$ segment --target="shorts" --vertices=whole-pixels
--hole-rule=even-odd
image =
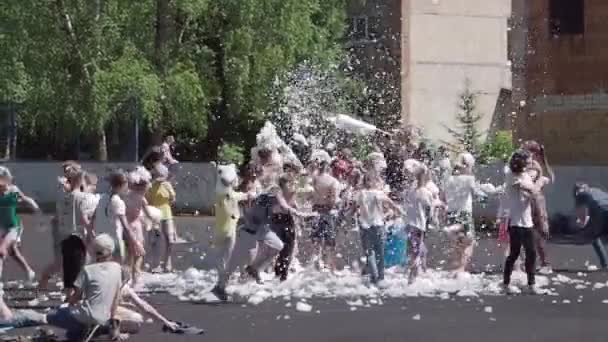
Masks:
[[[2,240],[17,241],[18,235],[19,237],[19,229],[17,228],[11,228],[11,229],[3,231],[2,234]]]
[[[313,229],[311,235],[313,242],[318,243],[322,243],[330,247],[336,247],[336,215],[329,211],[319,211],[320,215],[314,224]]]
[[[446,223],[448,226],[455,225],[462,225],[463,229],[462,235],[463,233],[467,238],[474,239],[475,237],[475,229],[473,220],[473,216],[471,212],[461,211],[457,212],[448,212],[447,217]]]
[[[164,234],[169,243],[174,243],[177,241],[177,237],[175,225],[173,219],[164,219],[166,220],[161,220],[160,225],[161,232]]]
[[[19,244],[21,243],[21,239],[24,229],[23,223],[22,223],[16,228],[16,232],[15,241],[18,245]]]

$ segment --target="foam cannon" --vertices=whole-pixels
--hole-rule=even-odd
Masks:
[[[368,123],[361,120],[356,119],[350,116],[342,114],[339,114],[334,118],[329,119],[335,124],[337,128],[350,132],[359,134],[364,135],[376,132],[380,132],[387,135],[391,135],[390,133],[385,131],[378,128],[374,125]]]

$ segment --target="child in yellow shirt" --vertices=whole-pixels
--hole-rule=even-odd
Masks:
[[[175,203],[176,195],[175,190],[169,181],[167,181],[168,175],[168,169],[162,165],[158,165],[152,170],[153,182],[151,188],[147,191],[146,198],[149,205],[158,209],[161,214],[160,226],[162,235],[165,241],[164,266],[163,271],[168,272],[172,272],[172,248],[177,239],[176,229],[173,218],[172,210],[171,206]]]
[[[217,266],[219,279],[224,278],[227,271],[228,264],[233,253],[236,240],[236,235],[237,227],[241,214],[239,202],[254,198],[256,194],[239,192],[234,190],[237,184],[238,178],[235,165],[231,164],[229,165],[217,165],[218,179],[216,185],[215,210],[215,217],[216,221],[214,238],[216,247],[219,251],[220,259]],[[225,300],[226,294],[217,287],[213,290],[219,298]]]

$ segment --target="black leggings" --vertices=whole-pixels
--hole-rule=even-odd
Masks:
[[[64,286],[66,288],[72,288],[79,274],[86,262],[86,246],[81,238],[76,235],[71,235],[61,242],[61,243],[63,278]]]
[[[273,214],[273,230],[285,245],[278,255],[275,265],[275,274],[282,281],[286,280],[293,254],[296,239],[295,224],[290,214]]]
[[[509,286],[514,265],[520,254],[522,245],[525,251],[525,268],[528,280],[528,285],[535,285],[535,270],[536,252],[533,228],[528,228],[513,226],[509,226],[510,252],[506,260],[504,270],[504,284]]]

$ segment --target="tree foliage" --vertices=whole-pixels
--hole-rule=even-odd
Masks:
[[[93,144],[97,158],[105,159],[116,135],[112,131],[122,132],[138,118],[147,131],[169,131],[197,144],[199,153],[192,153],[192,158],[216,159],[219,147],[226,143],[242,144],[251,141],[272,105],[271,90],[274,80],[283,78],[299,63],[306,61],[320,65],[330,65],[343,53],[339,42],[344,30],[345,0],[153,0],[131,1],[105,0],[43,0],[33,1],[7,0],[0,3],[0,21],[6,25],[0,33],[0,102],[24,104],[19,116],[20,135],[34,140],[44,137],[52,141],[47,148],[63,151],[64,156],[76,157],[77,148],[68,147],[81,140]],[[121,132],[119,146],[131,138]]]
[[[478,124],[482,117],[481,114],[476,113],[476,94],[471,91],[468,82],[465,89],[460,96],[459,103],[458,102],[459,111],[456,116],[458,123],[455,128],[447,127],[448,132],[453,136],[453,141],[446,143],[454,150],[461,151],[465,151],[470,153],[477,157],[481,151],[483,134],[478,130]]]

